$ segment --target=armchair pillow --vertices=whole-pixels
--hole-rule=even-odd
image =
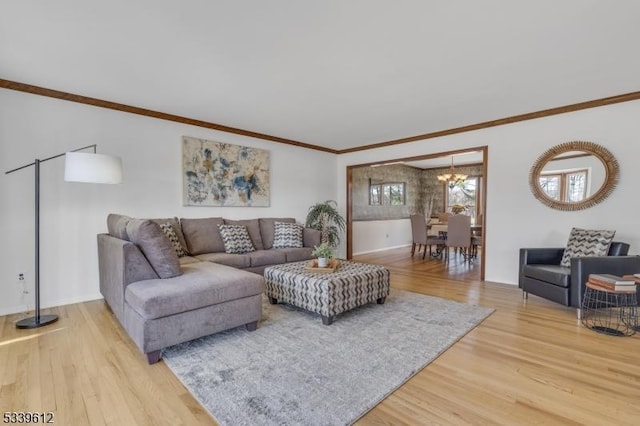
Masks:
[[[233,254],[241,254],[255,251],[255,248],[250,237],[246,226],[240,225],[218,225],[219,231],[223,241],[226,253]]]
[[[273,248],[303,248],[303,228],[300,224],[294,223],[274,222],[274,237]]]
[[[600,230],[588,230],[577,228],[572,228],[560,265],[567,267],[571,267],[571,258],[591,256],[606,256],[616,231]]]

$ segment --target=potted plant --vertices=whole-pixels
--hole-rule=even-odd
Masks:
[[[312,252],[312,256],[316,256],[318,263],[318,267],[323,268],[327,267],[329,263],[329,259],[333,256],[333,250],[331,246],[327,243],[322,243],[318,246],[314,246],[314,250]]]
[[[336,248],[340,240],[340,233],[345,230],[346,224],[344,219],[337,210],[337,203],[331,199],[322,203],[318,203],[310,207],[306,219],[306,226],[317,230],[321,231],[321,243],[326,243],[332,248]]]

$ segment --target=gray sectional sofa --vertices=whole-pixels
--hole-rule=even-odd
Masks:
[[[261,317],[264,280],[262,273],[267,266],[310,259],[313,246],[320,244],[320,232],[309,228],[303,228],[303,247],[273,248],[275,222],[296,223],[294,218],[264,218],[238,221],[221,218],[183,219],[172,218],[160,219],[134,219],[122,215],[110,214],[107,220],[108,234],[98,234],[100,290],[107,303],[120,323],[147,358],[150,364],[160,360],[162,348],[228,329],[244,325],[250,330],[255,330]],[[247,253],[227,253],[217,225],[238,225],[246,227],[255,250]],[[168,223],[175,233],[173,242],[162,230]],[[176,245],[184,247],[189,254],[179,257],[174,249]]]

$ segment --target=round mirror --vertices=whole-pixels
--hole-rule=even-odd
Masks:
[[[605,199],[613,190],[617,184],[619,176],[619,167],[616,159],[607,149],[595,143],[580,141],[574,141],[561,144],[550,149],[539,157],[530,171],[529,183],[534,196],[546,205],[559,210],[571,211],[589,208]]]

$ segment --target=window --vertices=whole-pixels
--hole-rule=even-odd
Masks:
[[[549,174],[540,176],[539,180],[540,186],[545,193],[551,198],[555,200],[560,200],[561,175],[553,175]]]
[[[394,206],[401,205],[405,205],[405,193],[404,189],[405,185],[404,183],[388,183],[388,184],[382,184],[383,203]]]
[[[369,199],[369,205],[389,205],[394,206],[405,205],[405,182],[399,183],[392,183],[370,184]]]
[[[380,184],[376,184],[374,185],[370,185],[370,200],[369,204],[372,205],[381,205],[382,203],[381,190],[381,186]]]
[[[445,185],[446,191],[446,200],[447,204],[446,211],[456,213],[463,213],[474,218],[477,216],[478,208],[478,199],[479,177],[468,177],[466,180],[458,182],[452,187]]]
[[[563,172],[552,172],[540,174],[539,181],[540,186],[546,195],[550,198],[557,201],[572,202],[583,201],[587,196],[587,188],[588,170],[582,170]]]

